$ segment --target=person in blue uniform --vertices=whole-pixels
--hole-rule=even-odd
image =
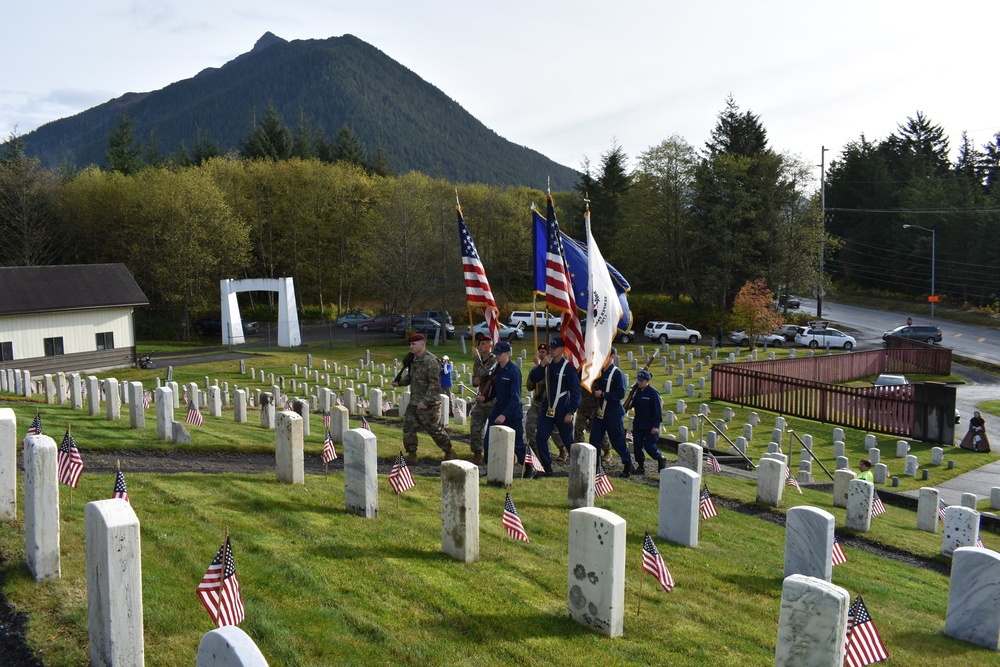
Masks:
[[[490,427],[494,425],[504,425],[515,431],[515,455],[519,463],[524,464],[525,448],[523,436],[523,416],[521,400],[522,375],[519,367],[511,361],[512,347],[507,341],[499,341],[491,352],[496,357],[498,364],[487,401],[496,399],[488,420],[486,435],[484,441],[484,450],[488,461]]]
[[[606,433],[613,448],[619,455],[623,463],[622,477],[628,478],[632,471],[632,459],[626,443],[624,424],[624,411],[622,403],[626,393],[626,386],[624,373],[614,365],[615,351],[613,348],[599,378],[595,380],[591,388],[594,396],[597,400],[590,431],[590,444],[598,450]]]
[[[644,474],[644,452],[657,461],[658,470],[662,471],[666,466],[666,460],[657,446],[662,418],[662,402],[660,394],[651,384],[652,375],[649,370],[642,369],[637,372],[637,389],[633,398],[632,407],[634,411],[633,426],[633,443],[636,465],[634,471],[639,474]]]
[[[545,471],[537,476],[552,476],[552,462],[549,447],[549,439],[554,429],[558,431],[563,443],[573,443],[573,420],[581,401],[581,392],[578,372],[565,357],[565,345],[561,337],[554,337],[549,344],[549,355],[529,373],[529,380],[536,384],[544,381],[546,388],[546,395],[542,411],[538,418],[536,437],[537,452]]]

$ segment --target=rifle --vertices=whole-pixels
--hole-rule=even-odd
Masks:
[[[631,409],[636,394],[638,390],[638,380],[636,380],[631,387],[630,391],[623,404],[623,409],[626,413]],[[643,370],[648,370],[652,359],[647,354],[647,360]]]
[[[492,389],[495,379],[500,367],[498,361],[495,359],[493,365],[489,372],[488,376],[481,380],[479,388],[479,395],[483,396],[485,400],[489,400],[489,395]]]
[[[414,358],[414,354],[410,351],[404,358],[402,362],[402,366],[392,382],[396,384],[400,383],[403,375],[404,371],[408,371],[411,365]]]

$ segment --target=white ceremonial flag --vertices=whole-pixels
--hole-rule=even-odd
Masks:
[[[605,261],[592,235],[590,221],[590,211],[584,213],[588,247],[589,301],[589,309],[585,335],[584,360],[581,372],[581,383],[589,389],[600,376],[603,368],[611,352],[612,344],[617,333],[617,326],[623,314],[617,292],[611,278]]]

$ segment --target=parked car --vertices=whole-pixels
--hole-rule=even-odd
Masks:
[[[193,326],[196,333],[201,336],[207,336],[215,334],[220,334],[222,331],[222,322],[220,318],[201,318],[196,321]]]
[[[800,309],[801,303],[799,299],[793,296],[780,295],[778,298],[778,306],[786,306],[790,309]]]
[[[437,334],[441,327],[440,323],[436,320],[431,318],[414,316],[411,319],[408,327],[405,319],[399,322],[394,328],[394,332],[404,336],[409,329],[416,333],[421,333],[429,338],[433,338]],[[455,334],[455,326],[450,325],[445,325],[447,338],[452,338]]]
[[[353,326],[358,326],[360,322],[372,319],[372,316],[360,310],[355,310],[344,314],[337,318],[336,325],[345,328]]]
[[[779,347],[783,345],[786,339],[783,335],[772,333],[768,334],[761,334],[754,337],[756,344],[765,344],[769,347]],[[741,330],[729,332],[728,339],[735,344],[742,347],[748,347],[751,341],[750,336]]]
[[[807,327],[791,324],[785,324],[773,330],[771,334],[780,335],[788,342],[794,342],[796,335],[805,331]]]
[[[387,331],[391,330],[405,318],[401,315],[395,314],[383,314],[370,319],[359,322],[358,327],[362,332],[373,331]]]
[[[827,327],[823,328],[816,328],[812,327],[795,336],[795,342],[813,348],[841,348],[845,350],[850,350],[854,348],[857,343],[856,339],[836,329]]]
[[[244,334],[251,335],[258,334],[260,329],[260,324],[256,321],[246,321],[242,323]]]
[[[908,379],[904,375],[890,374],[880,374],[872,383],[874,387],[879,387],[886,388],[887,391],[903,391],[908,392],[912,390],[912,386]],[[956,406],[954,414],[954,424],[959,425],[961,417],[960,411]]]
[[[501,324],[499,330],[499,339],[511,342],[519,339],[523,339],[525,334],[523,324],[515,326]],[[483,334],[490,335],[488,324],[484,321],[476,325],[473,329],[472,338],[479,334]]]
[[[634,330],[630,329],[627,331],[623,332],[619,330],[616,334],[615,340],[620,344],[631,343],[635,340],[636,334]]]
[[[895,328],[882,334],[883,341],[890,336],[894,336],[908,339],[921,341],[930,344],[941,342],[943,337],[940,328],[934,325],[918,325],[903,325]]]
[[[454,323],[452,317],[448,311],[444,311],[431,309],[421,311],[414,316],[420,318],[428,318],[436,320],[439,322],[443,321],[448,325],[453,325]]]
[[[547,314],[545,311],[513,311],[510,316],[508,321],[511,326],[516,326],[519,324],[523,324],[525,328],[534,328],[537,323],[537,328],[559,329],[561,322],[561,315],[554,313]]]
[[[687,342],[694,345],[701,337],[700,331],[689,329],[682,324],[660,321],[649,321],[645,327],[644,334],[650,341],[659,341],[660,343],[675,342]]]

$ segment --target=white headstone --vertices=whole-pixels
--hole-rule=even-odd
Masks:
[[[23,439],[25,560],[29,571],[36,581],[60,577],[60,527],[59,494],[57,472],[57,446],[51,437],[44,435],[29,435]]]
[[[357,428],[348,430],[344,436],[344,472],[345,508],[350,513],[373,519],[378,517],[377,453],[376,435],[367,429]]]
[[[598,458],[597,449],[592,445],[580,442],[570,445],[569,479],[568,484],[568,506],[576,508],[593,506],[595,497],[595,474]]]
[[[961,547],[974,547],[979,537],[979,530],[980,516],[977,511],[969,508],[957,506],[950,506],[946,509],[941,554],[947,557],[952,557],[955,550]]]
[[[680,545],[691,547],[696,547],[698,543],[701,474],[684,467],[674,466],[663,470],[660,474],[658,516],[658,536]]]
[[[349,421],[349,413],[346,407],[337,405],[331,409],[331,421],[330,432],[335,443],[341,443],[345,442],[345,436],[350,428]]]
[[[275,434],[275,454],[277,481],[282,483],[295,484],[304,484],[304,473],[302,417],[291,410],[281,412],[276,415]]]
[[[479,467],[468,461],[455,459],[442,462],[440,469],[441,473],[441,526],[442,552],[462,562],[476,562],[479,558]]]
[[[919,468],[919,462],[917,456],[913,455],[907,455],[905,459],[904,475],[906,476],[915,477]]]
[[[1000,579],[1000,554],[983,548],[965,547],[956,550],[952,561],[945,635],[963,641],[995,651],[1000,650],[1000,588],[996,584]]]
[[[917,529],[928,532],[937,533],[939,518],[940,496],[939,492],[936,488],[928,487],[922,487],[919,492],[917,514]]]
[[[489,450],[487,464],[487,483],[502,486],[511,486],[513,479],[513,471],[515,459],[515,454],[514,450],[516,438],[516,433],[512,428],[502,425],[492,425],[489,432]]]
[[[209,631],[203,636],[199,645],[196,660],[196,667],[268,667],[268,663],[252,639],[241,629],[237,626],[226,626]]]
[[[907,455],[910,450],[909,442],[903,440],[899,440],[896,444],[896,458],[903,458]]]
[[[784,577],[797,574],[816,578],[830,582],[832,574],[832,552],[834,540],[835,516],[819,508],[808,506],[797,506],[788,509],[786,516],[786,531],[784,561]]]
[[[105,399],[106,419],[111,421],[120,419],[120,398],[118,380],[113,378],[106,378],[103,383]]]
[[[834,482],[832,504],[836,507],[846,508],[850,482],[856,478],[856,474],[848,468],[838,469],[834,472]]]
[[[865,439],[865,445],[864,445],[866,452],[872,448],[877,446],[877,440],[875,434],[866,434]]]
[[[16,519],[17,497],[17,444],[16,416],[12,408],[0,408],[0,519]]]
[[[863,532],[870,530],[872,514],[872,505],[874,497],[874,485],[866,480],[854,479],[849,482],[849,487],[845,521],[845,526],[850,529]]]
[[[157,438],[160,440],[172,440],[173,434],[172,423],[174,419],[173,397],[171,388],[168,386],[157,388],[155,402],[157,414]]]
[[[82,409],[83,405],[82,379],[80,374],[75,372],[68,375],[68,379],[70,395],[70,407],[73,409]]]
[[[570,511],[567,605],[570,617],[578,623],[610,637],[620,636],[623,631],[624,609],[626,520],[611,512],[600,508],[586,507]]]
[[[221,388],[217,385],[213,385],[208,388],[208,412],[209,416],[217,417],[221,417],[222,411]]]
[[[775,667],[842,667],[845,660],[846,634],[850,596],[847,591],[826,581],[817,578],[794,574],[784,579],[779,618],[779,626],[775,654]]]
[[[932,465],[941,466],[944,462],[944,452],[943,448],[939,447],[931,447],[931,461]]]
[[[700,477],[702,473],[702,466],[704,453],[704,449],[699,445],[689,442],[682,442],[678,444],[678,455],[677,464],[694,472]]]
[[[759,461],[757,472],[758,476],[756,497],[757,501],[773,507],[780,507],[782,495],[786,482],[785,465],[782,461],[769,458],[764,458]]]
[[[243,389],[237,389],[234,393],[234,419],[235,423],[246,423],[247,419],[247,392]]]

